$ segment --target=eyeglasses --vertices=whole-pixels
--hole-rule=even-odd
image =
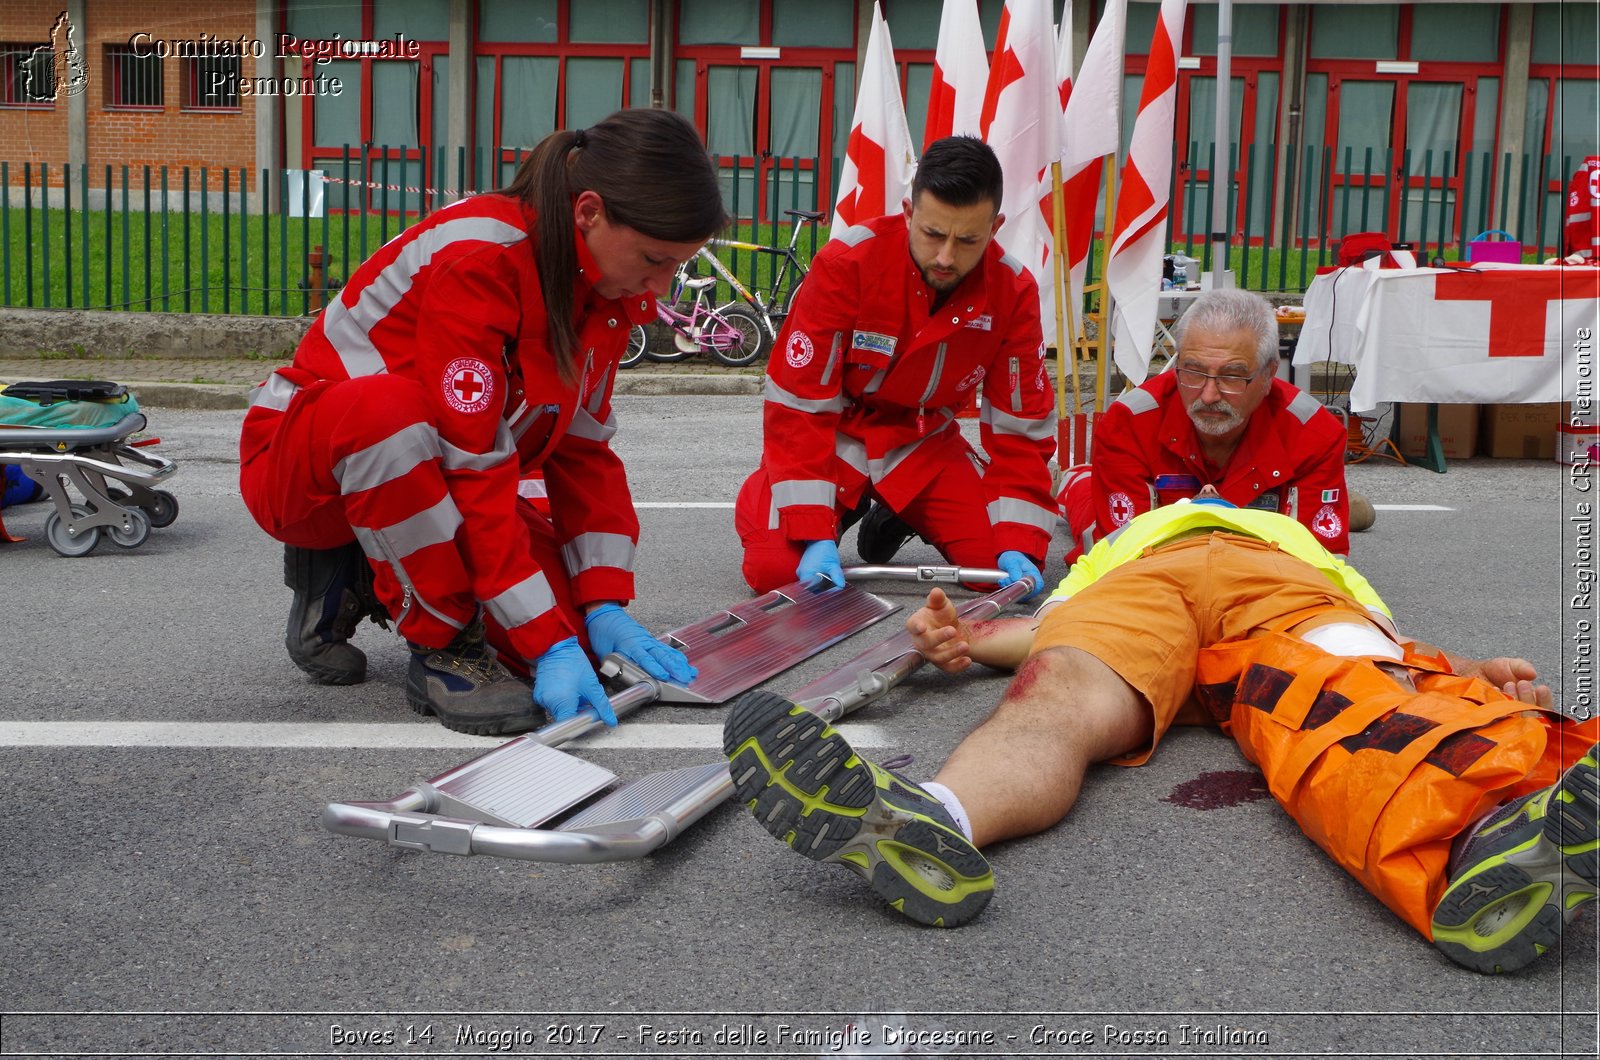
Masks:
[[[1219,391],[1225,394],[1237,395],[1245,392],[1249,384],[1260,374],[1260,370],[1243,376],[1230,374],[1212,375],[1187,368],[1176,368],[1177,383],[1182,387],[1199,390],[1203,389],[1208,381],[1215,383]]]

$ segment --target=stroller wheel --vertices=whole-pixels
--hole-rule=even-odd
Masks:
[[[178,516],[179,508],[177,499],[171,492],[164,490],[152,490],[153,501],[142,508],[147,516],[152,527],[161,528],[171,525]]]
[[[130,509],[124,513],[125,525],[107,527],[106,531],[112,542],[119,547],[131,549],[143,544],[150,534],[151,520],[142,509]]]
[[[44,529],[47,541],[58,554],[69,557],[84,556],[93,551],[98,544],[101,536],[99,527],[92,527],[73,533],[58,512],[53,511],[46,517]],[[74,520],[81,519],[89,514],[88,509],[80,505],[73,505],[71,509]]]

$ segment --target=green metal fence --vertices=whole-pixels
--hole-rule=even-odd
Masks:
[[[177,167],[77,166],[0,162],[0,306],[303,315],[325,303],[359,263],[400,230],[449,202],[487,188],[469,184],[467,152],[435,152],[425,166],[422,151],[366,145],[314,161],[323,175],[324,209],[315,217],[312,183],[301,171]],[[1241,163],[1234,149],[1228,195],[1233,237],[1227,260],[1241,286],[1267,291],[1303,291],[1319,267],[1331,263],[1338,239],[1350,231],[1383,231],[1414,244],[1420,260],[1465,258],[1472,236],[1489,229],[1510,230],[1511,207],[1496,190],[1514,181],[1522,189],[1515,231],[1530,260],[1554,253],[1561,237],[1563,186],[1575,159],[1478,153],[1461,160],[1427,151],[1420,157],[1308,148],[1279,160],[1252,147]],[[786,210],[815,208],[815,159],[718,159],[730,212],[739,220],[731,237],[768,245],[788,245],[792,221]],[[1174,252],[1198,257],[1211,268],[1208,232],[1216,184],[1195,180],[1175,163],[1169,233]],[[732,269],[753,286],[764,286],[773,256],[745,251],[723,252]],[[520,153],[496,151],[474,161],[471,172],[506,176],[520,160]],[[825,222],[801,233],[796,251],[803,262],[826,240]]]

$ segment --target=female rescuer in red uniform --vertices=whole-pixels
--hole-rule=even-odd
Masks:
[[[588,129],[555,132],[539,144],[508,187],[451,204],[402,232],[366,261],[305,336],[291,365],[275,371],[255,393],[241,433],[241,487],[246,506],[265,531],[285,544],[286,582],[294,591],[286,642],[293,661],[320,683],[347,684],[364,680],[366,659],[348,640],[362,617],[388,615],[411,648],[407,700],[454,730],[486,734],[517,732],[539,724],[538,705],[560,720],[587,705],[616,724],[584,646],[598,656],[617,651],[661,679],[692,680],[686,657],[651,636],[621,608],[635,594],[632,565],[639,528],[621,462],[613,451],[612,383],[632,325],[653,319],[655,295],[666,290],[677,266],[726,223],[715,171],[693,126],[670,111],[627,109]],[[549,484],[550,521],[518,497],[519,480],[537,468]],[[501,664],[533,673],[532,693]]]

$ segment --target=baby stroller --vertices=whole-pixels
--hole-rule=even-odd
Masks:
[[[160,439],[130,440],[148,421],[124,386],[107,381],[20,382],[0,389],[0,464],[14,464],[48,494],[55,507],[45,520],[45,536],[51,547],[64,556],[84,556],[96,548],[103,535],[122,548],[135,548],[144,543],[153,527],[168,527],[178,516],[178,503],[172,493],[155,486],[176,470],[175,463],[147,450]],[[0,541],[21,540],[7,535],[0,523]],[[69,487],[83,500],[76,501]]]

